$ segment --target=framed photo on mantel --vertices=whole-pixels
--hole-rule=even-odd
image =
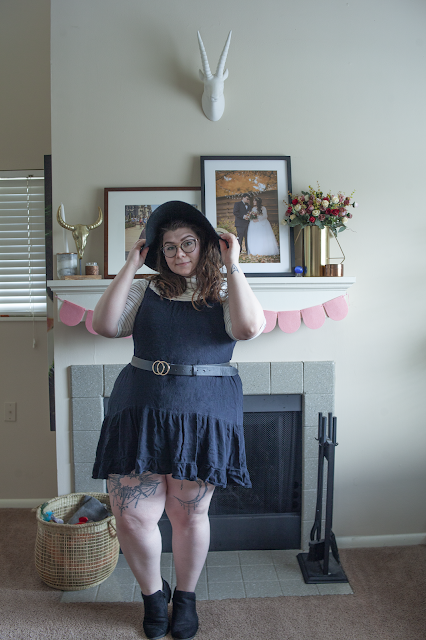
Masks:
[[[202,210],[213,226],[230,232],[237,236],[240,244],[240,264],[246,275],[259,277],[264,276],[294,276],[294,251],[293,228],[282,224],[288,201],[288,193],[292,191],[290,156],[201,156]]]
[[[145,227],[150,216],[160,204],[173,200],[180,200],[188,203],[201,210],[201,187],[129,187],[125,188],[104,188],[104,278],[114,278],[124,265],[129,251],[138,239],[145,237]],[[136,280],[142,278],[146,275],[154,273],[150,268],[144,265],[135,276]]]

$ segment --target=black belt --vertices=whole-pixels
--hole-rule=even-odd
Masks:
[[[152,371],[154,374],[164,376],[168,374],[178,375],[201,376],[234,376],[239,372],[236,368],[226,363],[220,364],[192,365],[175,364],[160,360],[150,361],[138,358],[133,355],[131,362],[132,366],[145,370]]]

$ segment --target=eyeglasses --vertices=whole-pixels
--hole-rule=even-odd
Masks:
[[[195,250],[198,240],[194,238],[189,238],[185,240],[179,245],[170,244],[166,246],[161,248],[162,251],[165,257],[170,258],[175,257],[179,246],[186,254],[191,253]]]

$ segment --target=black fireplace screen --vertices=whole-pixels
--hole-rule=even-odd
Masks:
[[[244,412],[244,423],[247,463],[252,483],[252,489],[247,489],[230,484],[226,489],[216,488],[209,512],[211,516],[224,515],[300,513],[301,505],[302,466],[301,461],[301,411],[266,411],[260,412]]]

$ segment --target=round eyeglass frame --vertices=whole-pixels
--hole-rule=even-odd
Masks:
[[[186,254],[188,254],[194,252],[199,241],[197,238],[187,238],[179,245],[169,245],[169,247],[174,247],[175,251],[176,252],[172,255],[166,255],[165,250],[165,246],[161,247],[161,250],[166,258],[173,258],[175,257],[177,253],[178,247],[180,247],[182,251]],[[189,241],[190,240],[194,242],[194,247],[190,251],[186,251],[183,246],[185,243]]]

